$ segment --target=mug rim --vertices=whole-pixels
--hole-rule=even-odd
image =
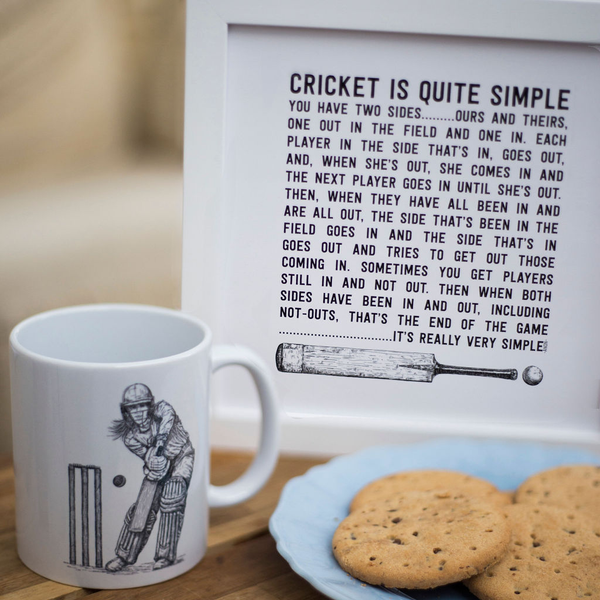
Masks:
[[[212,331],[205,322],[190,314],[177,309],[134,303],[91,303],[51,309],[31,316],[18,323],[12,330],[9,337],[10,346],[12,351],[37,362],[64,367],[75,368],[113,369],[133,366],[166,364],[177,361],[203,351],[212,344]],[[18,338],[20,334],[25,328],[54,317],[66,314],[105,312],[118,310],[134,312],[138,314],[151,314],[168,316],[190,324],[201,330],[202,338],[199,343],[184,351],[156,358],[127,361],[112,361],[108,362],[94,361],[81,361],[54,357],[32,350],[21,343]]]

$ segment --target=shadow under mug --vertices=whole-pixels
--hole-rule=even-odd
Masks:
[[[211,332],[203,322],[182,312],[143,305],[100,304],[59,309],[31,317],[15,327],[10,336],[16,506],[17,550],[22,561],[35,572],[59,582],[84,587],[106,589],[136,587],[171,579],[195,566],[206,552],[209,507],[233,505],[249,498],[261,488],[271,475],[278,456],[279,424],[276,397],[269,370],[255,353],[242,346],[212,346]],[[258,451],[248,470],[232,483],[220,487],[209,484],[209,386],[212,373],[226,365],[240,365],[250,372],[258,392],[262,413],[262,427]]]

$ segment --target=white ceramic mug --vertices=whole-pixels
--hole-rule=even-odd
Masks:
[[[211,331],[199,320],[182,312],[146,306],[113,304],[81,306],[47,312],[23,321],[11,333],[11,376],[16,492],[17,550],[22,561],[35,572],[62,583],[91,588],[125,588],[152,584],[178,576],[198,563],[206,551],[209,507],[230,505],[246,500],[260,489],[272,473],[278,454],[279,422],[273,383],[263,362],[248,349],[236,346],[211,346]],[[262,431],[258,452],[248,470],[233,483],[220,487],[209,485],[209,383],[212,372],[226,365],[242,365],[254,378],[262,409]]]

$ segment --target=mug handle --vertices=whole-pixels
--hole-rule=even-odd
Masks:
[[[247,369],[253,378],[259,397],[262,415],[260,440],[257,452],[252,462],[244,473],[238,478],[227,485],[219,486],[209,484],[208,495],[208,503],[210,507],[220,507],[229,506],[240,503],[248,499],[258,492],[268,480],[276,465],[279,451],[279,412],[276,397],[275,387],[268,369],[264,363],[254,352],[243,346],[218,345],[213,348],[211,355],[213,373],[223,367],[231,365],[238,365]]]

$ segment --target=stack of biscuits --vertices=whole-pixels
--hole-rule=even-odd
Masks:
[[[522,483],[515,493],[502,492],[488,481],[456,471],[426,470],[401,472],[373,481],[357,493],[351,502],[349,515],[338,526],[332,542],[334,556],[344,570],[363,582],[388,588],[427,589],[461,581],[480,600],[574,600],[580,598],[600,600],[600,467],[591,465],[558,466],[534,475]]]

